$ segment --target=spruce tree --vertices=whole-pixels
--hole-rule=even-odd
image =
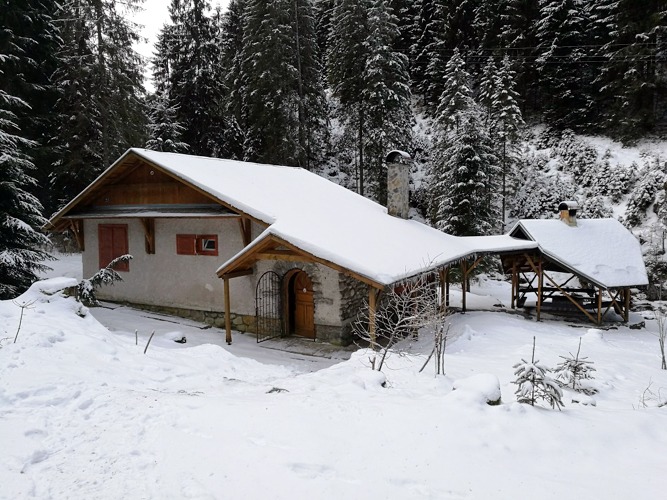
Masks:
[[[221,71],[222,51],[219,31],[223,18],[221,11],[217,10],[209,16],[210,6],[209,0],[172,0],[170,7],[171,20],[173,25],[170,29],[169,59],[171,68],[170,77],[170,103],[177,111],[177,120],[184,128],[182,140],[189,145],[191,154],[219,157],[238,157],[241,147],[238,136],[238,127],[232,117],[225,113],[225,104],[228,94]]]
[[[354,144],[354,154],[357,171],[357,189],[360,194],[365,195],[365,181],[367,166],[364,146],[366,139],[366,122],[365,81],[366,67],[369,56],[368,40],[369,36],[368,16],[369,0],[336,0],[333,8],[327,58],[328,78],[333,96],[338,102],[334,115],[342,125],[349,142]]]
[[[327,140],[327,111],[321,65],[316,38],[314,12],[310,0],[283,0],[269,3],[257,0],[249,0],[246,7],[242,56],[242,86],[245,135],[245,156],[248,160],[313,168],[325,154]]]
[[[470,84],[470,76],[466,71],[461,57],[456,50],[447,65],[448,78],[437,109],[434,163],[432,164],[430,192],[431,196],[430,217],[432,224],[445,232],[460,236],[487,235],[492,233],[498,222],[498,212],[496,186],[498,175],[498,162],[491,140],[483,123],[483,112],[474,100]]]
[[[59,55],[60,65],[52,77],[59,94],[54,110],[59,124],[50,142],[54,159],[49,185],[54,198],[49,200],[49,207],[54,208],[77,194],[129,147],[145,143],[146,111],[144,104],[142,61],[132,47],[138,39],[137,27],[130,23],[125,16],[126,10],[139,8],[140,0],[127,0],[121,5],[116,1],[75,0],[59,4],[58,17],[62,39],[62,48]]]
[[[602,111],[602,123],[606,130],[624,139],[633,140],[653,130],[658,122],[664,120],[667,79],[664,69],[666,57],[664,25],[667,21],[667,6],[662,0],[651,0],[639,3],[631,0],[621,0],[614,2],[603,1],[598,10],[598,32],[607,30],[609,37],[599,54],[604,61],[596,79],[598,106]]]
[[[152,77],[154,88],[154,92],[147,100],[148,115],[149,119],[148,128],[148,138],[145,148],[157,151],[178,152],[188,152],[189,146],[181,140],[185,127],[178,120],[178,107],[172,103],[170,95],[171,84],[170,79],[170,72],[169,49],[170,26],[164,26],[159,33],[155,46],[154,56],[151,62],[152,66]]]
[[[586,62],[588,56],[587,31],[588,24],[582,0],[540,0],[540,19],[537,25],[538,49],[537,65],[540,76],[541,99],[544,112],[544,117],[548,124],[559,129],[570,128],[574,130],[584,130],[589,124],[589,110],[591,106],[591,88],[590,83],[594,79]]]
[[[508,176],[511,176],[515,162],[517,145],[524,122],[518,102],[519,97],[516,89],[515,73],[512,68],[511,62],[508,56],[505,56],[498,72],[496,80],[496,88],[491,100],[491,112],[492,118],[491,131],[499,152],[501,171],[501,213],[502,221],[501,232],[505,231],[506,204],[508,181]]]
[[[415,18],[413,31],[414,41],[410,49],[411,59],[411,76],[414,90],[421,95],[422,100],[422,104],[426,105],[429,94],[430,83],[428,69],[431,59],[435,54],[431,49],[436,33],[434,33],[434,17],[436,14],[436,10],[435,0],[416,0],[417,12]]]
[[[29,103],[10,93],[17,88],[28,86],[28,82],[19,80],[35,62],[29,53],[36,40],[16,35],[21,29],[13,30],[10,18],[26,20],[29,16],[29,12],[16,5],[2,11],[1,18],[4,22],[0,24],[0,299],[13,298],[27,289],[37,278],[37,273],[46,269],[42,262],[49,257],[41,248],[49,241],[38,229],[47,222],[41,215],[42,205],[30,191],[35,188],[35,181],[31,175],[34,166],[28,153],[36,146],[35,142],[24,137],[18,125],[19,114],[29,109]]]
[[[382,168],[384,155],[391,149],[406,149],[410,142],[412,116],[411,111],[411,94],[409,86],[408,59],[406,55],[399,51],[393,49],[393,43],[399,32],[395,18],[388,6],[386,0],[374,0],[368,13],[369,33],[368,43],[369,55],[364,74],[363,100],[366,104],[366,115],[367,137],[365,154],[368,159],[369,171],[369,182],[373,197],[381,203],[386,203],[386,176]]]

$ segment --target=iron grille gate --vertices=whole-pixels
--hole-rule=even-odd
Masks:
[[[282,280],[278,274],[272,271],[268,271],[261,276],[258,281],[256,287],[256,334],[258,343],[263,341],[282,336],[283,332],[281,289]]]

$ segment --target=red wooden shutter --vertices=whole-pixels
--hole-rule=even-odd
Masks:
[[[180,234],[176,236],[176,240],[177,254],[182,255],[196,255],[196,235],[190,234]]]
[[[99,260],[100,268],[106,267],[112,260],[118,257],[129,253],[129,249],[127,225],[113,224],[107,225],[98,225],[99,252]],[[117,271],[129,271],[129,262],[118,263],[114,268]]]
[[[99,250],[99,268],[105,268],[113,259],[113,229],[109,226],[103,225],[99,225],[98,228]]]

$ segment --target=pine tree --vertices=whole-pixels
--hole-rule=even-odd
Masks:
[[[490,56],[482,70],[479,81],[477,102],[481,106],[485,113],[485,124],[489,127],[493,110],[494,97],[500,84],[498,81],[498,69],[496,65],[494,57]]]
[[[56,3],[42,0],[25,0],[21,2],[5,2],[0,13],[0,26],[6,30],[0,38],[0,51],[7,54],[10,50],[9,45],[19,40],[23,54],[19,71],[10,71],[3,75],[3,87],[8,93],[29,103],[29,107],[20,107],[16,109],[16,121],[22,137],[37,142],[30,149],[29,155],[35,165],[34,174],[38,184],[30,191],[40,199],[49,199],[48,176],[51,171],[52,153],[48,143],[52,130],[58,122],[53,112],[53,103],[57,98],[57,93],[50,79],[58,64],[57,55],[61,40],[57,25],[54,21]]]
[[[585,62],[588,55],[587,42],[587,21],[582,0],[540,0],[540,19],[537,25],[538,47],[539,55],[537,61],[540,76],[541,96],[545,118],[548,124],[562,130],[566,128],[581,130],[589,125],[589,116],[588,112],[591,107],[591,92],[590,83],[593,79],[590,67]]]
[[[484,235],[491,234],[498,221],[496,185],[498,173],[498,162],[487,130],[483,125],[483,112],[474,100],[470,82],[470,76],[465,69],[465,63],[456,49],[446,67],[447,78],[436,113],[435,157],[431,170],[431,194],[430,219],[434,226],[448,233],[461,236]]]
[[[444,67],[444,72],[445,78],[443,82],[443,90],[439,97],[439,101],[436,111],[436,119],[439,124],[441,129],[448,130],[459,127],[462,115],[467,113],[478,105],[474,100],[471,85],[471,78],[465,67],[465,62],[458,49],[454,49],[453,54]]]
[[[365,131],[366,94],[364,93],[365,85],[364,77],[369,54],[368,40],[369,36],[368,17],[369,0],[336,0],[333,8],[327,58],[328,77],[333,97],[339,102],[334,115],[343,126],[345,135],[349,142],[354,144],[358,193],[365,195],[365,179],[367,167],[367,161],[364,155]]]
[[[481,125],[481,117],[478,110],[473,109],[467,113],[461,113],[458,126],[445,137],[439,137],[436,146],[435,159],[432,173],[430,218],[433,225],[444,232],[459,236],[475,236],[492,234],[498,226],[498,214],[496,188],[498,173],[498,163],[490,139]]]
[[[598,27],[596,34],[606,30],[609,36],[601,39],[607,42],[599,51],[599,55],[604,61],[595,80],[598,108],[602,110],[602,121],[604,129],[625,139],[633,140],[653,130],[658,122],[664,119],[667,78],[664,68],[667,52],[665,48],[665,24],[667,20],[667,6],[662,0],[652,0],[640,3],[629,0],[620,0],[612,2],[606,0],[601,3],[596,20]]]
[[[539,78],[534,60],[537,55],[536,48],[538,44],[536,25],[540,17],[539,3],[534,0],[501,0],[499,11],[501,15],[501,27],[498,42],[503,51],[512,58],[517,75],[516,79],[523,115],[528,116],[540,107],[538,100],[537,89]]]
[[[225,115],[229,117],[230,143],[235,146],[230,148],[230,158],[243,159],[243,145],[245,141],[243,133],[245,129],[243,107],[243,80],[242,76],[243,46],[246,0],[231,0],[222,18],[219,37],[222,52],[221,59],[222,76],[227,96],[223,101]]]
[[[46,269],[42,262],[49,257],[41,248],[49,241],[38,229],[47,222],[41,215],[42,205],[28,190],[35,188],[35,181],[30,174],[34,167],[27,153],[37,144],[22,136],[18,123],[18,113],[29,109],[29,104],[22,99],[10,93],[13,87],[28,85],[26,81],[19,82],[19,78],[35,63],[28,53],[36,40],[16,35],[21,29],[13,30],[10,18],[24,20],[29,17],[28,10],[21,11],[18,6],[12,4],[11,9],[3,9],[0,26],[0,299],[12,298],[24,291],[37,279],[37,273]]]
[[[222,56],[219,29],[222,19],[221,11],[215,10],[212,16],[207,15],[211,5],[208,0],[172,0],[170,7],[170,15],[173,26],[170,30],[169,58],[171,70],[170,75],[170,103],[177,111],[178,122],[184,127],[183,141],[189,145],[191,154],[219,157],[233,157],[238,155],[241,145],[236,143],[238,139],[238,128],[234,120],[225,113],[225,102],[228,92],[224,85],[224,78],[220,72]]]
[[[408,70],[408,60],[406,55],[393,49],[393,42],[398,33],[395,17],[391,13],[385,0],[374,0],[368,13],[369,33],[368,45],[369,56],[363,77],[365,83],[362,98],[366,105],[366,135],[365,154],[368,159],[369,173],[369,183],[373,197],[381,203],[386,203],[386,177],[382,169],[384,155],[391,149],[406,149],[410,142],[412,116],[410,107],[411,99]]]
[[[491,100],[492,134],[500,151],[501,173],[501,195],[502,205],[501,210],[502,222],[501,233],[505,230],[507,187],[507,177],[511,175],[515,161],[515,154],[520,131],[524,124],[523,118],[518,102],[518,94],[515,89],[515,75],[509,57],[505,56],[498,72],[496,82],[497,86]]]
[[[138,8],[140,0],[128,0],[123,3],[121,11],[116,0],[74,0],[59,4],[58,16],[63,42],[59,57],[61,63],[52,78],[60,95],[54,109],[60,124],[50,142],[55,159],[50,180],[50,189],[56,198],[49,201],[49,206],[54,207],[77,194],[117,157],[129,147],[145,143],[146,113],[144,101],[142,61],[132,47],[138,38],[136,28],[125,17],[126,10]]]
[[[322,164],[329,145],[329,110],[325,92],[325,75],[323,61],[323,54],[320,50],[317,39],[317,28],[316,13],[311,0],[294,0],[293,9],[292,29],[297,42],[295,57],[297,61],[297,86],[299,103],[298,110],[299,130],[298,153],[298,165],[310,170]]]
[[[586,381],[593,380],[592,372],[597,371],[592,366],[593,362],[587,360],[587,357],[580,357],[581,345],[581,339],[580,337],[578,350],[576,355],[560,356],[564,361],[558,364],[554,372],[554,377],[557,383],[562,387],[567,387],[577,392],[581,392],[588,395],[596,394],[597,390],[589,386]]]
[[[534,406],[537,401],[543,400],[549,403],[551,407],[561,409],[562,404],[562,391],[556,382],[547,375],[549,369],[541,365],[538,360],[535,360],[535,336],[533,342],[532,358],[530,362],[522,359],[521,362],[514,365],[515,373],[517,377],[514,383],[519,386],[516,391],[519,403],[526,403]]]
[[[146,143],[146,148],[151,150],[183,153],[188,151],[189,146],[181,140],[185,126],[178,122],[178,108],[171,103],[170,92],[171,85],[170,78],[169,48],[170,26],[164,26],[159,33],[155,46],[154,56],[151,62],[152,66],[152,78],[155,92],[147,100],[147,106],[149,115],[148,132],[149,137]]]
[[[275,163],[312,168],[323,157],[327,141],[327,111],[321,67],[317,45],[312,5],[311,0],[285,0],[269,3],[257,0],[248,0],[245,16],[242,62],[244,124],[246,137],[245,150],[246,159],[262,162]]]
[[[427,100],[429,93],[430,83],[427,70],[432,57],[436,54],[430,49],[434,41],[435,34],[434,32],[435,0],[417,0],[417,13],[415,17],[415,25],[413,29],[414,37],[414,42],[410,49],[411,57],[411,74],[414,90],[421,95],[423,104],[426,105],[429,101]]]

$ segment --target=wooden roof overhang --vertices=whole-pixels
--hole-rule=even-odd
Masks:
[[[342,273],[379,290],[385,289],[385,285],[369,277],[349,269],[330,260],[315,255],[301,248],[274,234],[268,233],[260,237],[216,271],[220,279],[228,279],[253,273],[252,268],[258,261],[269,260],[278,260],[295,262],[318,263]]]
[[[111,186],[120,184],[139,168],[145,166],[186,187],[199,194],[213,205],[219,207],[216,214],[215,210],[205,213],[193,209],[179,212],[182,217],[238,217],[267,226],[271,222],[262,220],[234,206],[216,195],[191,182],[176,175],[171,171],[145,158],[133,150],[129,150],[116,161],[86,188],[59,211],[55,213],[43,228],[46,231],[53,231],[58,232],[71,229],[73,220],[88,218],[103,218],[114,213],[109,207],[100,208],[92,203],[103,194],[105,189]],[[154,215],[140,214],[140,205],[134,207],[135,213],[126,212],[125,216],[142,218],[151,217],[176,217],[175,212],[169,215],[170,207],[166,206],[154,211]],[[116,217],[120,217],[120,211],[115,213]]]

